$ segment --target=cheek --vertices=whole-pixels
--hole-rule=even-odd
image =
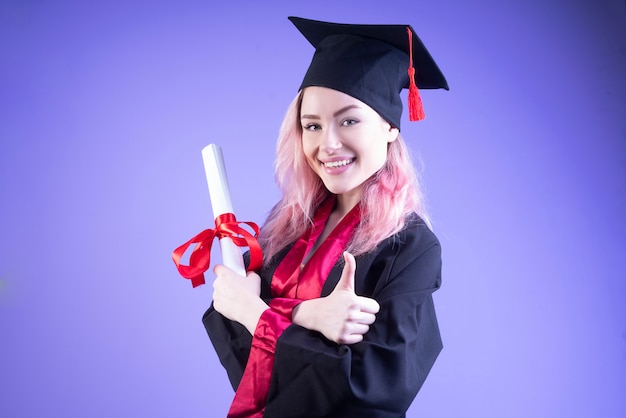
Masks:
[[[387,159],[388,151],[388,143],[385,137],[382,135],[370,144],[370,158],[373,166],[374,166],[378,169],[382,167],[385,163]]]
[[[387,155],[386,148],[385,149],[380,151],[376,156],[376,161],[375,165],[376,171],[382,168],[385,164],[387,159]]]
[[[305,157],[309,163],[311,163],[311,159],[315,159],[315,148],[313,143],[303,138],[302,143],[302,151]]]
[[[310,141],[308,141],[303,137],[302,141],[301,142],[302,149],[305,155],[307,155],[309,154],[311,150],[310,151],[311,146],[310,145]]]

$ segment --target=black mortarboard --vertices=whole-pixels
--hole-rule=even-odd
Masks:
[[[395,127],[400,128],[402,105],[400,93],[403,88],[409,88],[409,111],[411,120],[421,120],[424,116],[417,88],[431,89],[440,88],[448,89],[447,81],[415,32],[410,25],[366,25],[330,23],[294,17],[288,18],[316,49],[314,56],[300,88],[315,86],[327,87],[347,94],[367,104]],[[410,72],[414,72],[414,83],[410,83]]]

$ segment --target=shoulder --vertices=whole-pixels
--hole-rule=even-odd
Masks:
[[[405,226],[401,231],[381,242],[374,251],[358,257],[357,262],[357,276],[361,276],[363,291],[367,294],[376,295],[393,282],[405,291],[430,289],[434,290],[439,287],[441,278],[441,252],[440,243],[437,237],[424,221],[416,214],[412,214],[407,217]]]
[[[440,242],[434,233],[422,218],[418,215],[414,213],[407,216],[404,228],[399,232],[386,240],[380,245],[384,246],[399,247],[398,250],[413,251],[427,250],[433,247],[440,247]]]
[[[381,242],[375,251],[376,255],[384,258],[393,257],[396,263],[410,263],[415,260],[423,257],[440,259],[441,253],[440,242],[434,233],[420,216],[413,213],[406,218],[404,228],[394,235]]]

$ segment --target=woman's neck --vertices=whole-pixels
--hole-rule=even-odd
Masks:
[[[332,214],[340,219],[341,219],[349,212],[359,203],[361,196],[361,189],[356,190],[346,193],[340,194],[336,196],[336,203],[333,209]]]
[[[310,250],[305,256],[301,268],[307,262],[335,228],[341,221],[356,205],[360,201],[357,199],[346,199],[346,195],[337,195],[334,206],[325,224],[322,232]]]

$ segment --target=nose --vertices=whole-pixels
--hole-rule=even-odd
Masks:
[[[322,150],[327,154],[331,155],[341,148],[342,144],[339,135],[332,129],[326,129],[323,135],[321,146]]]

